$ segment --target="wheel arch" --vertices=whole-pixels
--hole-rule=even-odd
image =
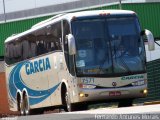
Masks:
[[[62,105],[66,104],[65,103],[65,99],[64,96],[65,98],[65,93],[68,88],[68,84],[67,84],[66,80],[62,80],[61,87],[61,97]]]

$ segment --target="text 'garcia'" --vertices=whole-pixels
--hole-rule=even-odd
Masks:
[[[26,74],[28,75],[33,74],[39,72],[45,71],[51,69],[49,58],[44,58],[46,59],[40,59],[36,61],[30,62],[25,65]]]

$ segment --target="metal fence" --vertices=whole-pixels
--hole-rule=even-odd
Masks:
[[[137,102],[140,103],[147,102],[156,101],[160,101],[160,59],[158,59],[147,63],[147,68],[148,84],[148,94],[146,98],[140,98],[135,101],[137,104]]]

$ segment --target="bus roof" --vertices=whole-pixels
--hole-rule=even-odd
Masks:
[[[10,42],[13,40],[19,40],[17,39],[25,35],[37,30],[42,27],[44,27],[53,23],[62,19],[67,19],[65,20],[71,21],[73,17],[80,17],[95,16],[106,14],[112,15],[116,15],[135,14],[135,12],[127,10],[94,10],[92,11],[85,11],[70,13],[62,14],[54,16],[48,19],[38,23],[32,26],[31,29],[25,31],[21,33],[14,35],[13,35],[9,37],[5,40],[5,43]]]

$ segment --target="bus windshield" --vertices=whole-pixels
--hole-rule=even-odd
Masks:
[[[139,23],[136,17],[110,17],[108,18],[93,18],[79,19],[72,21],[72,31],[75,38],[76,42],[77,53],[75,58],[76,60],[76,65],[77,75],[99,75],[112,75],[112,76],[120,74],[130,74],[141,73],[145,71],[145,54],[144,45],[140,35],[140,30]]]

